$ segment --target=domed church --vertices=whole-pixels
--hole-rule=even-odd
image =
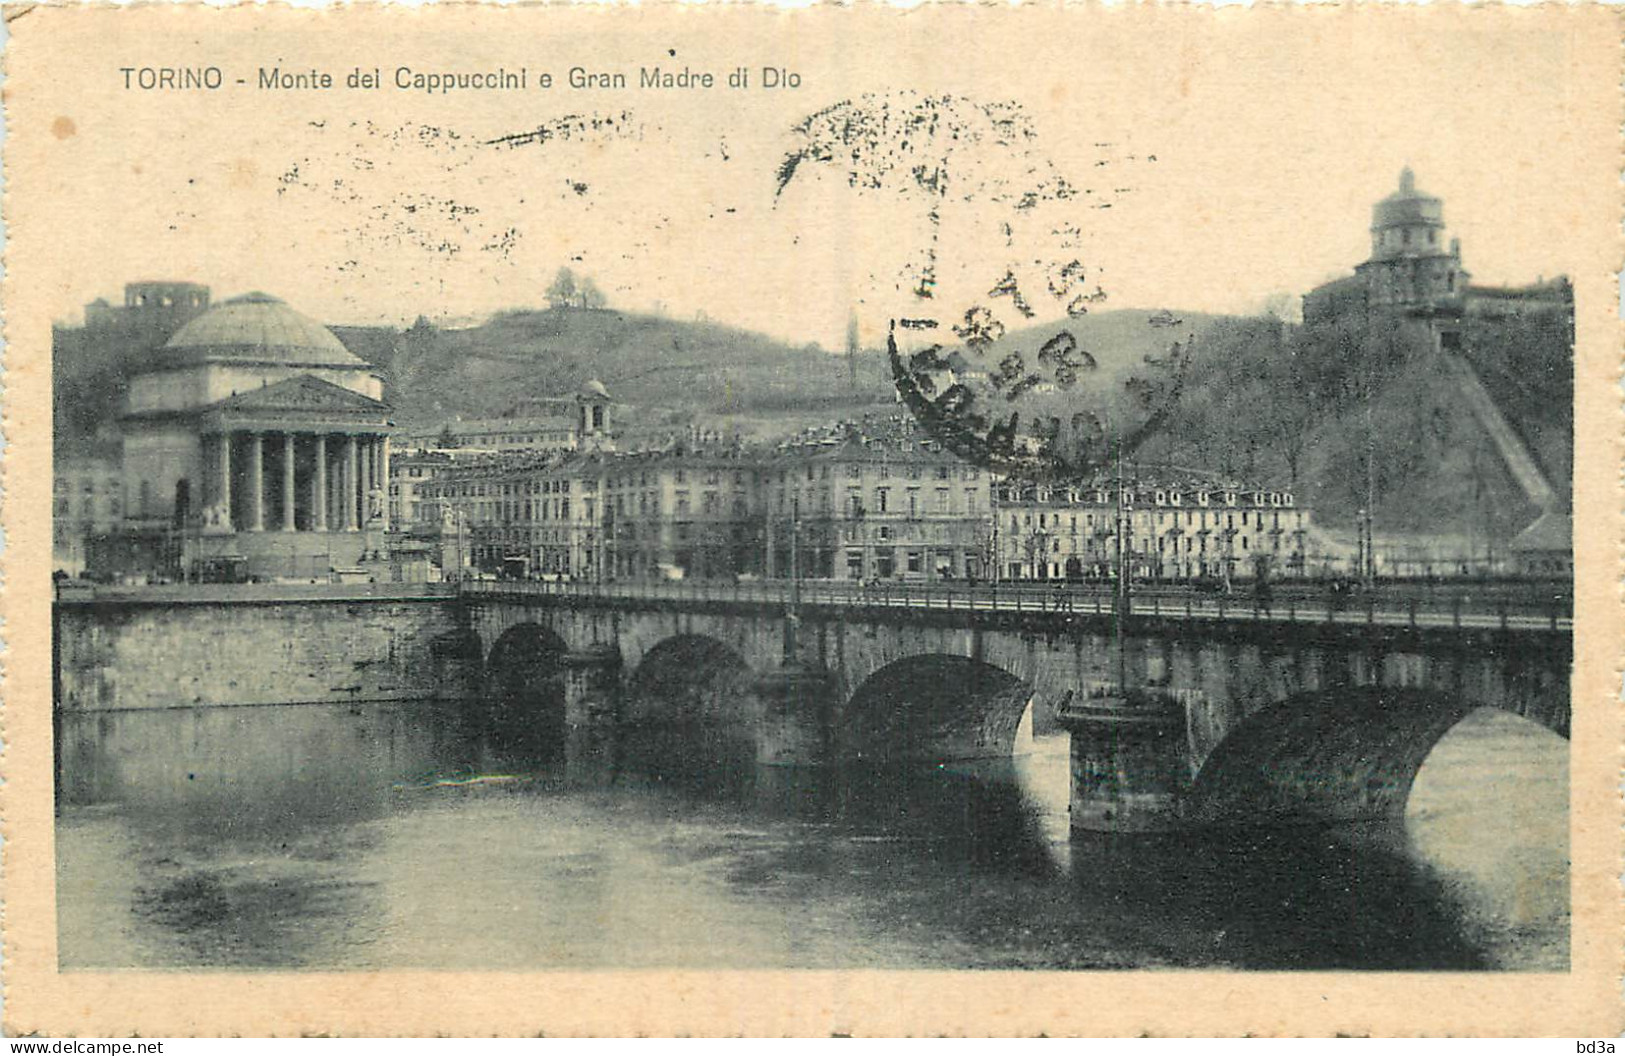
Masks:
[[[190,573],[207,564],[234,564],[260,577],[326,577],[331,568],[350,568],[380,554],[387,525],[390,419],[381,377],[344,347],[332,332],[271,295],[255,292],[221,302],[186,324],[164,345],[153,368],[130,379],[126,411],[121,421],[126,516],[134,529],[179,531],[182,564]]]

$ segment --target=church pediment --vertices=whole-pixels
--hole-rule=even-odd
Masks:
[[[231,396],[219,401],[207,410],[214,411],[259,412],[276,411],[321,412],[369,412],[375,414],[387,412],[386,404],[310,375],[300,375],[277,383]]]

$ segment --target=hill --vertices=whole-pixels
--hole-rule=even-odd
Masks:
[[[471,329],[439,330],[422,321],[399,336],[388,354],[377,358],[401,422],[419,426],[457,416],[494,416],[526,400],[568,394],[592,376],[601,379],[619,401],[642,408],[665,408],[684,416],[802,411],[838,417],[853,408],[892,402],[884,357],[871,352],[858,356],[856,383],[849,379],[847,360],[815,346],[792,346],[761,335],[706,321],[681,321],[658,316],[571,307],[505,313]]]
[[[1136,452],[1137,459],[1203,466],[1221,474],[1293,484],[1323,525],[1352,527],[1368,500],[1367,464],[1375,518],[1383,530],[1450,532],[1505,541],[1539,514],[1509,470],[1493,431],[1474,411],[1463,390],[1462,372],[1418,330],[1401,325],[1380,326],[1375,333],[1333,328],[1284,328],[1275,320],[1236,320],[1214,328],[1197,341],[1178,408],[1165,429]],[[1572,353],[1565,320],[1559,316],[1468,322],[1462,353],[1561,497],[1567,498],[1572,466]]]

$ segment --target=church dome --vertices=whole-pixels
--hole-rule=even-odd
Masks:
[[[181,358],[195,360],[224,358],[318,366],[355,367],[366,365],[348,350],[330,330],[269,294],[255,292],[225,300],[187,323],[165,344],[166,351]]]
[[[604,384],[596,378],[592,378],[582,385],[579,391],[580,396],[587,399],[598,399],[607,400],[611,398]]]
[[[1442,200],[1418,189],[1413,171],[1407,166],[1402,170],[1398,189],[1381,200],[1373,208],[1372,230],[1415,225],[1443,227]]]

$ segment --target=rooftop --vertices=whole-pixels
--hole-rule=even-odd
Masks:
[[[165,345],[166,350],[180,360],[195,362],[221,358],[335,367],[364,367],[366,363],[348,351],[330,330],[267,293],[253,292],[223,301],[183,326]]]

